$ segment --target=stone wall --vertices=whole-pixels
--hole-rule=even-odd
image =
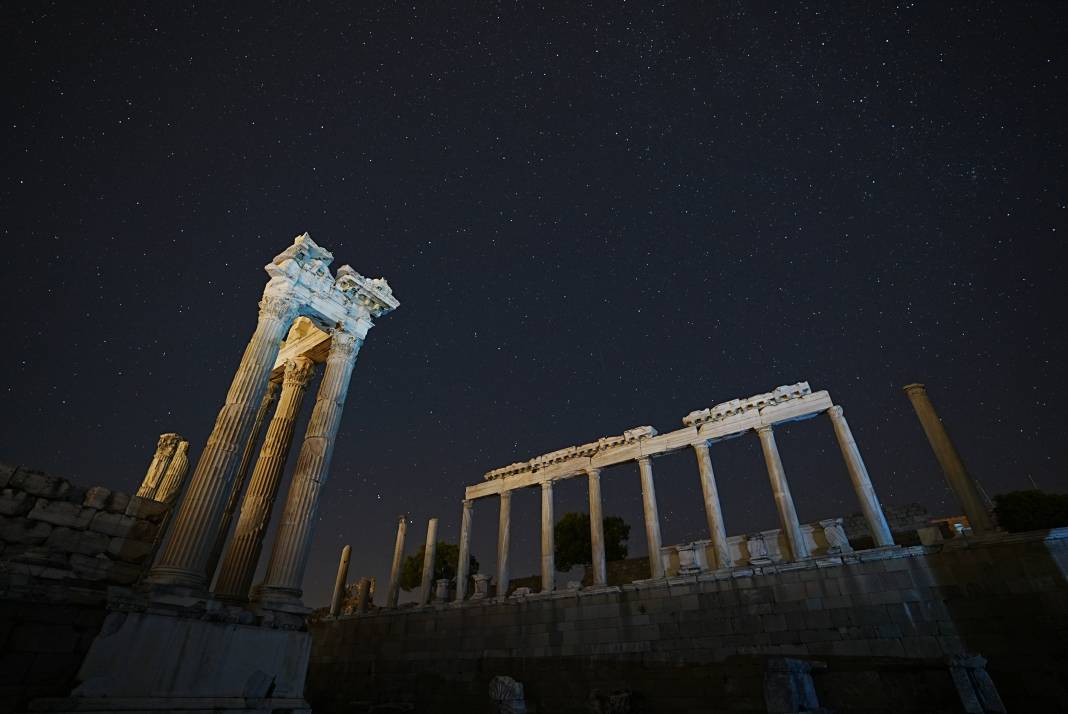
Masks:
[[[918,503],[910,503],[902,505],[892,505],[882,504],[882,510],[896,542],[900,545],[919,545],[917,530],[931,524],[931,516],[925,507]],[[843,518],[843,529],[852,546],[856,549],[868,548],[872,546],[873,540],[865,516],[861,513],[856,513]]]
[[[812,675],[822,705],[832,710],[856,712],[963,712],[960,684],[964,657],[978,652],[989,660],[987,668],[1010,711],[1067,711],[1068,699],[1068,528],[1055,531],[982,538],[960,538],[937,545],[870,551],[761,568],[741,568],[615,587],[367,614],[315,623],[307,695],[317,713],[356,711],[372,703],[410,702],[420,711],[486,708],[488,680],[506,674],[524,683],[528,705],[540,712],[586,712],[593,691],[631,690],[639,711],[684,712],[711,709],[736,712],[765,711],[766,672],[772,660],[785,657],[816,663]]]
[[[167,506],[100,487],[83,489],[64,479],[35,470],[0,464],[0,697],[0,713],[22,708],[30,698],[61,695],[69,692],[76,671],[103,622],[108,586],[133,584],[142,575],[150,559]]]

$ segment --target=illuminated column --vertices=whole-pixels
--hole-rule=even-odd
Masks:
[[[644,513],[648,547],[651,577],[658,578],[665,576],[661,554],[661,537],[651,458],[641,456],[638,460],[640,471]]]
[[[693,446],[699,467],[702,492],[709,531],[715,557],[714,567],[719,568],[731,567],[732,563],[718,491],[710,458],[708,443],[703,441]]]
[[[554,521],[553,508],[553,485],[551,481],[546,481],[541,484],[542,505],[541,564],[542,592],[550,592],[555,589]]]
[[[469,571],[469,561],[472,509],[473,501],[469,499],[464,499],[463,504],[457,566],[455,601],[462,602],[466,596]]]
[[[182,485],[188,471],[189,462],[188,455],[189,441],[182,440],[178,445],[174,455],[156,491],[154,499],[161,502],[168,503],[172,502],[181,491]]]
[[[138,490],[136,495],[142,498],[155,499],[156,493],[182,439],[178,433],[164,433],[159,436],[157,447],[142,483]]]
[[[275,539],[262,588],[257,599],[269,608],[272,604],[301,606],[302,582],[317,516],[322,489],[328,479],[330,462],[355,361],[363,340],[350,332],[338,329],[331,334],[331,344],[317,398],[297,461],[278,532]]]
[[[419,605],[426,605],[430,602],[433,586],[436,555],[436,538],[438,522],[438,518],[431,518],[428,523],[427,533],[424,551],[423,566],[419,601]]]
[[[257,327],[245,351],[212,431],[206,443],[182,501],[165,548],[151,572],[149,581],[155,584],[184,586],[199,590],[207,590],[207,569],[218,531],[221,516],[231,489],[240,453],[247,441],[256,413],[264,394],[281,342],[296,314],[297,304],[289,295],[272,294],[279,286],[270,283],[261,302]]]
[[[312,360],[303,356],[285,361],[281,393],[274,415],[270,422],[252,474],[247,492],[242,502],[238,521],[222,562],[214,591],[218,597],[233,601],[244,601],[248,599],[251,585],[261,555],[262,547],[293,440],[294,427],[300,412],[307,386],[314,373],[315,366]]]
[[[973,479],[967,471],[959,454],[949,436],[942,421],[937,414],[930,400],[924,384],[911,384],[903,387],[920,421],[925,433],[948,482],[960,501],[973,531],[978,533],[993,530],[994,526]]]
[[[396,608],[399,595],[401,571],[403,562],[405,537],[406,533],[406,517],[402,514],[398,519],[398,525],[391,571],[386,600],[385,607],[390,608]]]
[[[329,614],[336,617],[339,613],[341,605],[346,589],[346,584],[351,553],[351,549],[350,545],[345,545],[342,551],[335,583]]]
[[[589,511],[591,535],[592,565],[593,586],[598,587],[607,586],[604,530],[600,482],[601,468],[587,468],[589,499]]]
[[[894,545],[893,538],[870,479],[868,472],[844,415],[842,406],[831,406],[828,412],[853,485],[869,528],[876,546],[884,547]]]
[[[757,428],[782,528],[791,551],[791,559],[796,561],[809,557],[808,548],[803,536],[793,500],[789,488],[771,425],[766,425]]]
[[[509,577],[508,563],[510,528],[510,513],[511,491],[501,491],[500,496],[500,506],[497,553],[497,596],[502,598],[507,596]]]

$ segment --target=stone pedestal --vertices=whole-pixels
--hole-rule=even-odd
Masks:
[[[449,597],[449,592],[450,580],[446,578],[435,580],[434,595],[434,601],[441,603],[447,602]]]
[[[479,600],[487,598],[489,594],[489,586],[490,576],[483,574],[476,574],[472,576],[472,578],[474,585],[474,592],[471,598],[473,600]]]

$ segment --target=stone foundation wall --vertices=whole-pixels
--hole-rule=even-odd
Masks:
[[[958,538],[939,545],[871,551],[763,568],[741,568],[611,588],[376,613],[314,623],[307,695],[317,713],[356,711],[371,703],[410,702],[420,711],[486,708],[488,680],[506,674],[524,683],[528,705],[538,712],[587,712],[592,691],[630,690],[642,712],[687,712],[701,710],[766,711],[761,684],[770,659],[788,657],[817,663],[812,675],[822,706],[849,712],[962,712],[955,675],[960,656],[977,653],[988,658],[987,669],[1010,711],[1068,711],[1068,528],[1056,531],[981,538]]]
[[[0,464],[0,697],[0,713],[22,709],[31,697],[66,695],[90,644],[104,621],[108,586],[130,585],[141,577],[150,559],[167,507],[163,504],[102,488],[80,488],[67,480],[35,470]]]

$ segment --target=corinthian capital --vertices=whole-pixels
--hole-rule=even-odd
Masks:
[[[157,451],[166,451],[174,449],[182,440],[182,437],[176,433],[165,433],[160,435],[157,445]]]
[[[829,415],[833,419],[838,419],[842,418],[844,413],[843,408],[839,405],[834,405],[827,410]]]
[[[283,381],[285,386],[300,387],[306,386],[314,371],[314,363],[309,357],[301,356],[292,359],[286,360]]]
[[[339,329],[331,332],[331,342],[328,359],[353,359],[364,341],[352,333]]]
[[[296,316],[298,305],[296,301],[292,297],[285,295],[273,295],[265,294],[259,304],[259,314],[261,319],[265,318],[274,319],[281,321],[290,321]]]

